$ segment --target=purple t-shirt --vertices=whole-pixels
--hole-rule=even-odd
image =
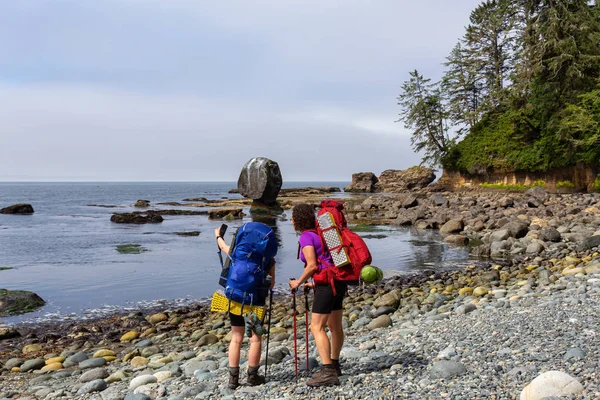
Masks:
[[[300,254],[300,258],[306,265],[306,260],[302,250],[306,246],[310,246],[314,247],[316,252],[319,266],[319,270],[323,268],[321,261],[319,259],[323,260],[333,266],[333,261],[329,252],[327,249],[324,249],[319,236],[316,232],[310,231],[306,231],[302,233],[299,239],[299,243],[301,248]]]

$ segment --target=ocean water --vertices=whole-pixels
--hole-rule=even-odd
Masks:
[[[39,311],[16,317],[0,318],[0,323],[29,322],[70,318],[86,318],[120,309],[125,309],[206,299],[217,289],[220,266],[213,231],[222,222],[208,220],[207,215],[189,216],[164,216],[163,223],[139,225],[110,223],[112,213],[140,210],[132,207],[136,200],[145,199],[151,202],[151,209],[207,209],[156,205],[160,202],[182,202],[183,198],[198,197],[217,199],[242,197],[227,192],[237,185],[233,182],[211,183],[0,183],[0,208],[19,203],[31,203],[35,211],[33,215],[0,215],[0,267],[12,267],[7,270],[0,270],[0,288],[34,291],[49,303]],[[385,275],[409,272],[420,269],[439,269],[460,267],[469,261],[466,249],[448,247],[436,232],[377,226],[373,232],[362,233],[373,255],[373,264],[382,268]],[[267,222],[273,226],[280,243],[277,259],[277,288],[284,290],[289,279],[300,275],[303,265],[297,259],[297,236],[289,221],[290,210],[280,217]],[[286,182],[283,187],[330,186],[345,187],[349,182]],[[139,244],[148,250],[139,254],[120,254],[115,247],[124,244]],[[230,223],[226,240],[241,223],[252,220],[250,215]],[[201,231],[198,237],[186,237],[175,234],[184,231]],[[342,198],[350,194],[332,194]]]

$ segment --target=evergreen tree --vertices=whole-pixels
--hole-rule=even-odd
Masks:
[[[483,84],[478,78],[476,69],[477,63],[468,58],[468,54],[464,49],[460,41],[452,51],[448,57],[445,65],[447,69],[442,80],[442,89],[448,101],[448,109],[450,120],[457,126],[457,130],[460,136],[467,130],[470,130],[479,120],[481,116],[480,105],[482,101]]]
[[[569,102],[575,102],[579,94],[593,89],[600,70],[600,25],[598,18],[597,7],[590,6],[588,0],[542,0],[537,29],[539,33],[540,39],[536,44],[536,52],[541,57],[539,74],[536,79],[537,91],[536,97],[532,101],[537,102],[538,107],[543,110],[546,118],[563,107]]]
[[[402,91],[398,98],[398,103],[401,107],[400,119],[406,128],[412,131],[411,144],[415,152],[423,152],[422,163],[428,164],[432,166],[438,165],[441,158],[446,155],[453,142],[448,136],[448,115],[440,93],[439,85],[430,83],[431,79],[426,79],[415,70],[410,73],[410,79],[402,84]]]
[[[467,28],[465,38],[468,56],[474,63],[477,74],[485,83],[486,92],[485,96],[484,111],[490,111],[499,106],[506,97],[504,87],[510,73],[510,60],[515,49],[517,35],[514,31],[517,24],[517,15],[514,2],[509,0],[486,0],[471,13],[470,24]]]

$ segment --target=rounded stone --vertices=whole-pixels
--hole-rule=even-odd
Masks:
[[[83,385],[77,392],[77,394],[85,394],[102,391],[106,389],[108,386],[106,382],[102,379],[98,379],[89,382]]]
[[[23,363],[20,367],[20,372],[26,372],[32,370],[37,370],[43,368],[45,365],[45,360],[41,359],[31,359],[33,360],[28,360]]]
[[[39,344],[31,344],[23,347],[22,352],[24,354],[26,354],[38,352],[42,350],[42,346]]]
[[[488,289],[485,287],[478,287],[473,290],[473,295],[477,297],[479,297],[484,296],[488,294]]]
[[[538,376],[521,391],[520,400],[540,400],[546,397],[557,396],[563,396],[578,395],[582,393],[584,389],[580,382],[566,373],[559,371],[548,371]]]
[[[129,389],[134,391],[137,387],[148,384],[155,383],[157,382],[157,377],[153,375],[142,375],[132,379],[129,385]]]
[[[113,351],[109,349],[101,349],[94,353],[93,358],[103,358],[109,356],[116,356],[116,353]]]
[[[137,331],[130,331],[126,333],[120,338],[121,343],[122,342],[124,342],[131,341],[138,338],[139,334]]]
[[[158,313],[153,315],[148,318],[148,322],[149,322],[154,325],[168,320],[168,316],[166,314],[162,313]]]
[[[92,358],[83,361],[79,363],[79,368],[83,370],[84,369],[86,369],[100,367],[106,364],[106,360],[102,358]]]
[[[110,374],[103,368],[98,368],[91,370],[84,373],[79,377],[79,381],[82,382],[89,382],[94,380],[107,378]]]
[[[57,363],[61,363],[65,361],[65,357],[60,356],[58,357],[53,357],[46,360],[46,365]]]
[[[149,360],[147,358],[139,356],[137,356],[133,358],[130,363],[131,367],[138,367],[147,365],[149,362]]]
[[[56,371],[62,369],[63,367],[62,363],[58,362],[54,363],[52,363],[45,365],[42,369],[41,367],[41,371]]]

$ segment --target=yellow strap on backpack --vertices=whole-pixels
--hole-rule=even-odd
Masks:
[[[265,306],[260,306],[245,304],[242,312],[241,303],[236,302],[227,298],[222,291],[218,291],[213,294],[211,305],[211,311],[216,312],[226,312],[228,311],[235,315],[242,315],[251,311],[255,313],[260,320],[262,320],[265,310]]]

